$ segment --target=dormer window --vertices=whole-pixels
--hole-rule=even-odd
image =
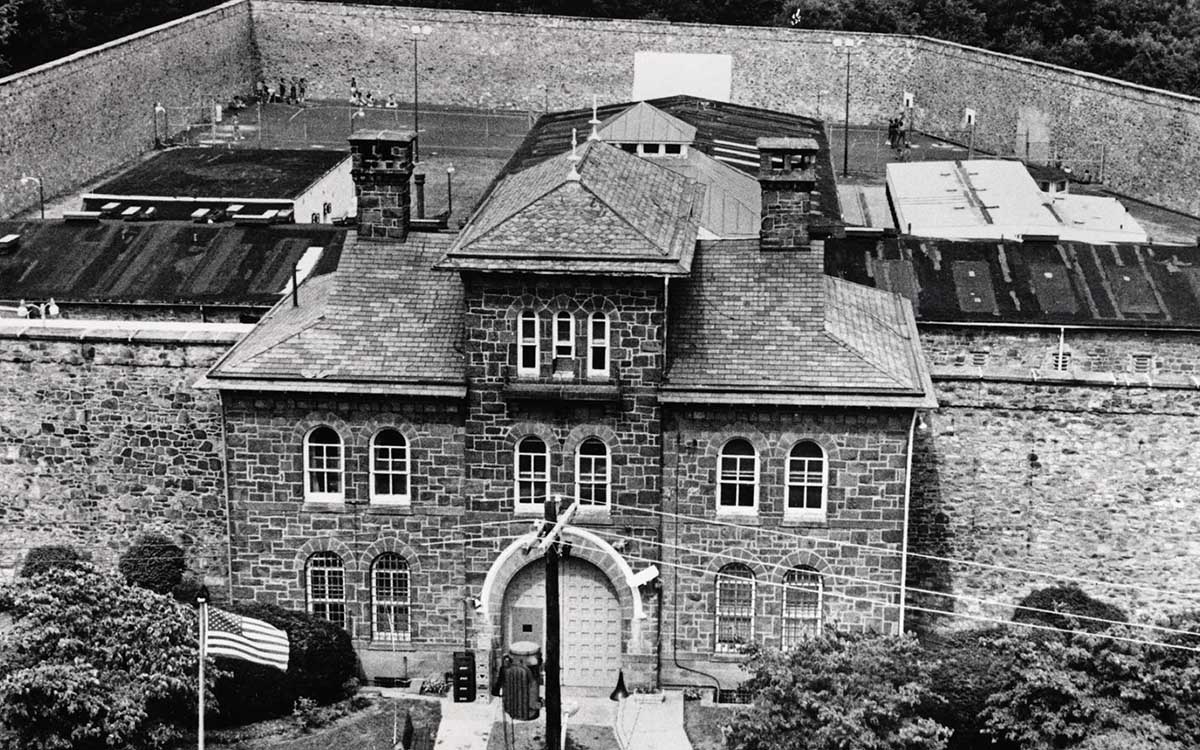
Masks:
[[[665,154],[670,155],[680,155],[682,152],[682,144],[664,144],[663,149]]]
[[[660,144],[656,143],[644,143],[641,145],[642,153],[646,155],[658,155],[660,152]]]
[[[589,335],[588,346],[588,376],[599,378],[608,377],[610,368],[609,357],[609,322],[607,316],[600,312],[595,312],[590,316],[588,329]]]
[[[569,312],[563,311],[558,313],[555,318],[555,357],[573,358],[575,354],[575,341],[574,318]]]
[[[518,321],[518,333],[517,371],[520,376],[535,376],[539,373],[540,350],[540,342],[538,334],[538,318],[537,313],[531,310],[521,311]]]

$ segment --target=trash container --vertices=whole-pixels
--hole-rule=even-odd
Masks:
[[[511,645],[505,663],[498,676],[496,688],[493,692],[501,695],[505,713],[517,720],[530,720],[538,717],[541,705],[540,694],[540,684],[541,650],[537,644],[530,642],[518,642]]]

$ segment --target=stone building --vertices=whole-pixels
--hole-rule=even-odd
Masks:
[[[765,126],[751,148],[759,161],[739,167],[759,181],[761,231],[755,238],[701,239],[707,184],[663,163],[686,153],[646,154],[657,134],[626,127],[619,148],[598,137],[521,162],[519,151],[458,235],[409,232],[410,133],[358,132],[351,139],[360,215],[336,273],[311,279],[300,289],[300,305],[282,302],[211,370],[202,387],[220,389],[224,415],[230,517],[231,595],[309,609],[348,627],[370,677],[443,672],[453,650],[478,649],[482,669],[513,641],[542,639],[544,610],[540,553],[524,551],[547,497],[579,505],[565,536],[567,559],[563,567],[564,685],[610,688],[621,668],[633,684],[735,684],[740,645],[752,640],[784,646],[822,626],[894,632],[903,627],[903,555],[916,410],[936,406],[911,307],[898,295],[824,276],[821,234],[830,217],[828,148],[800,130]],[[687,150],[715,152],[698,137]]]

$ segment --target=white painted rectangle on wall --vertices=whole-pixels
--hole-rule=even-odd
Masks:
[[[637,51],[635,55],[635,64],[632,99],[636,101],[683,94],[719,101],[731,101],[732,59],[730,55],[716,54],[680,53]]]

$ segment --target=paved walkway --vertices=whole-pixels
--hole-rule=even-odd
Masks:
[[[693,750],[683,727],[683,693],[678,691],[669,691],[661,694],[645,695],[634,695],[624,701],[617,711],[614,731],[623,750]]]
[[[436,750],[486,750],[493,724],[498,720],[501,703],[497,700],[487,701],[482,698],[472,703],[455,703],[452,699],[448,698],[441,701],[442,716],[437,738],[434,746]]]

